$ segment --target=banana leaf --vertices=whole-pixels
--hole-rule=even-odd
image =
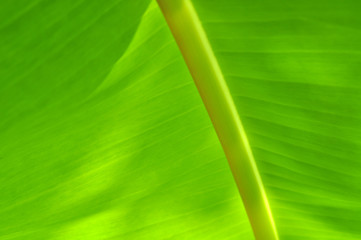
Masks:
[[[185,51],[179,48],[156,1],[139,0],[81,1],[59,0],[15,1],[5,0],[0,3],[0,239],[60,240],[139,239],[253,239],[257,234],[251,225],[221,144],[188,69],[190,63],[182,57]],[[272,216],[280,239],[361,239],[361,57],[361,18],[359,14],[361,3],[355,0],[304,1],[192,0],[192,4],[222,72],[248,139],[272,212]],[[173,0],[176,4],[187,0]],[[258,222],[268,221],[259,217]]]

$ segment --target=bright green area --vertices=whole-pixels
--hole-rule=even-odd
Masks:
[[[200,98],[177,47],[158,7],[154,2],[144,15],[149,1],[43,1],[38,2],[24,1],[2,1],[0,8],[1,23],[0,36],[0,82],[0,240],[28,240],[173,239],[252,239],[252,232],[239,195],[219,142]]]
[[[361,67],[361,2],[356,0],[316,0],[289,1],[273,0],[258,1],[248,0],[228,0],[224,1],[194,0],[194,4],[222,69],[239,111],[264,182],[281,239],[361,239]]]

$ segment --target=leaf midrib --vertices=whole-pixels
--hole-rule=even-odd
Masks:
[[[157,0],[170,29],[176,41],[191,74],[200,94],[221,143],[237,185],[249,218],[256,239],[265,240],[279,239],[277,231],[262,181],[245,132],[235,105],[219,65],[203,28],[191,1],[187,0]]]

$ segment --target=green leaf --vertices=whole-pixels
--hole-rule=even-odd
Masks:
[[[148,0],[72,1],[68,0],[8,1],[0,1],[0,239],[62,240],[87,239],[253,239],[252,229],[220,143],[190,74],[180,52],[156,3]],[[361,239],[361,234],[361,140],[361,73],[360,67],[361,32],[360,3],[355,0],[283,1],[191,0],[231,94],[248,138],[267,196],[280,239]],[[256,221],[268,221],[262,217]]]

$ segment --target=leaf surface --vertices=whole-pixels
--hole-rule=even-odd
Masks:
[[[0,239],[53,239],[57,240],[92,239],[252,239],[252,232],[220,145],[200,98],[161,13],[154,2],[148,7],[149,1],[109,1],[105,2],[43,1],[15,5],[6,1],[1,3],[1,58],[0,179]]]
[[[0,239],[238,239],[253,239],[253,234],[219,141],[175,42],[155,2],[115,0],[105,1],[5,1],[0,4]],[[237,107],[262,178],[281,239],[360,239],[361,235],[361,146],[361,73],[360,64],[361,34],[360,3],[355,0],[284,1],[192,0]]]
[[[361,37],[360,3],[352,0],[340,1],[238,1],[234,0],[216,1],[194,0],[194,4],[237,106],[265,186],[281,239],[360,239],[361,211],[361,161],[361,120],[361,75],[360,62]]]

